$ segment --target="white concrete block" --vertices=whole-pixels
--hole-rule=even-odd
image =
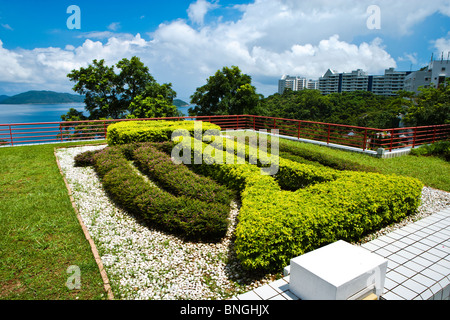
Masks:
[[[345,300],[351,298],[355,298],[355,294],[373,287],[376,289],[375,294],[380,297],[383,291],[387,266],[387,260],[378,255],[371,252],[364,248],[352,245],[341,240],[320,248],[290,260],[290,277],[289,290],[303,300]]]

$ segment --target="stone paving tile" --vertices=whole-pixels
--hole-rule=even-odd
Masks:
[[[257,288],[253,290],[254,292],[264,300],[267,300],[279,294],[277,291],[267,284],[265,285]]]

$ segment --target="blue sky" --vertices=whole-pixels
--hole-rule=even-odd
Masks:
[[[432,53],[438,58],[443,50],[445,58],[450,50],[450,0],[434,0],[426,2],[417,0],[402,1],[374,0],[363,1],[337,0],[218,0],[122,1],[12,1],[0,0],[0,94],[10,95],[29,90],[52,90],[69,93],[73,84],[65,77],[70,70],[86,65],[96,58],[103,58],[111,65],[123,58],[137,55],[149,67],[152,74],[160,83],[171,82],[179,97],[187,101],[196,88],[204,84],[207,78],[223,66],[237,65],[244,72],[252,76],[253,82],[259,92],[267,96],[277,91],[277,80],[284,74],[318,78],[329,68],[342,72],[348,72],[360,68],[372,74],[382,74],[386,68],[394,67],[398,70],[416,70],[428,63]],[[71,14],[66,12],[69,5],[77,5],[81,10],[81,30],[68,30],[66,23]],[[367,24],[373,13],[366,10],[373,4],[379,9],[380,28],[370,29]]]

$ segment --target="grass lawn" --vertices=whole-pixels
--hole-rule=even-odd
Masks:
[[[88,242],[84,235],[71,204],[66,187],[55,160],[54,148],[60,146],[70,146],[66,143],[5,148],[0,149],[0,299],[41,300],[106,299],[102,279]],[[66,283],[73,273],[67,273],[68,266],[77,265],[80,269],[81,289],[68,290]]]

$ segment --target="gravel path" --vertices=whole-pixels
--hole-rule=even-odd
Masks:
[[[251,290],[276,279],[277,275],[270,274],[260,275],[250,274],[241,268],[234,254],[233,237],[239,211],[239,203],[235,200],[230,207],[230,226],[226,236],[219,244],[185,242],[174,236],[143,226],[134,218],[115,206],[106,195],[95,172],[92,167],[82,168],[74,167],[74,156],[88,150],[96,150],[106,147],[102,145],[59,149],[55,152],[71,189],[80,214],[99,251],[116,299],[149,299],[166,300],[181,299],[185,300],[226,299]],[[441,210],[450,204],[450,193],[425,187],[422,196],[422,205],[418,208],[418,213],[393,226],[386,228],[366,237],[361,243],[371,240],[388,232]]]

